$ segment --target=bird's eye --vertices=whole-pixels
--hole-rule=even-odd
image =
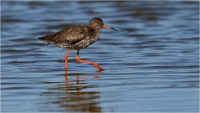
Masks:
[[[103,25],[105,23],[101,22],[99,23]]]

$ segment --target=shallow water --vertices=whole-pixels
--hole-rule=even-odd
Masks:
[[[173,1],[158,2],[158,1],[135,2],[131,1],[127,2],[123,1],[119,2],[87,2],[83,1],[79,2],[60,1],[56,2],[52,1],[2,1],[1,4],[1,100],[1,112],[102,112],[199,112],[199,2]],[[68,71],[64,70],[64,56],[67,50],[51,45],[48,46],[37,38],[53,32],[56,32],[72,25],[83,24],[87,24],[91,18],[96,16],[102,18],[106,24],[116,28],[118,32],[107,29],[102,29],[101,39],[86,49],[80,50],[80,58],[97,62],[106,70],[102,72],[97,72],[96,68],[91,65],[80,63],[75,60],[76,50],[72,51],[69,57],[68,66]],[[68,77],[70,81],[66,82],[64,77]]]

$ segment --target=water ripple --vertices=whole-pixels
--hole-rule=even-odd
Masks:
[[[39,112],[123,112],[196,112],[199,110],[199,94],[198,90],[199,86],[199,18],[199,7],[198,2],[194,1],[110,1],[101,1],[103,2],[90,1],[2,1],[1,31],[1,81],[2,111],[5,112]],[[68,50],[53,45],[49,45],[37,39],[40,37],[50,33],[55,32],[73,25],[82,24],[87,24],[92,17],[101,17],[107,25],[117,28],[118,32],[106,29],[102,29],[101,38],[95,43],[86,49],[80,50],[80,58],[97,62],[106,70],[102,72],[96,72],[96,68],[91,65],[77,62],[75,58],[76,54],[76,50],[72,51],[68,59],[68,70],[64,70],[64,56]],[[64,81],[68,79],[71,81]]]

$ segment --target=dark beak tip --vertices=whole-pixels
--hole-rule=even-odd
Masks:
[[[118,31],[116,28],[115,31]]]
[[[118,31],[118,30],[112,27],[110,28],[113,30]]]

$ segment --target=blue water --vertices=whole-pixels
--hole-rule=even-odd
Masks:
[[[118,1],[100,2],[72,1],[2,1],[1,4],[1,112],[198,112],[199,110],[199,1],[194,1]],[[101,38],[91,46],[80,51],[80,58],[96,62],[106,70],[102,72],[95,72],[98,70],[91,65],[75,61],[76,50],[72,51],[69,57],[68,64],[68,70],[64,70],[64,56],[67,51],[54,45],[45,46],[47,44],[37,39],[37,38],[73,25],[86,24],[94,17],[101,17],[107,25],[114,27],[119,30],[118,32],[107,29],[102,29]],[[69,81],[65,81],[64,77],[68,77]]]

